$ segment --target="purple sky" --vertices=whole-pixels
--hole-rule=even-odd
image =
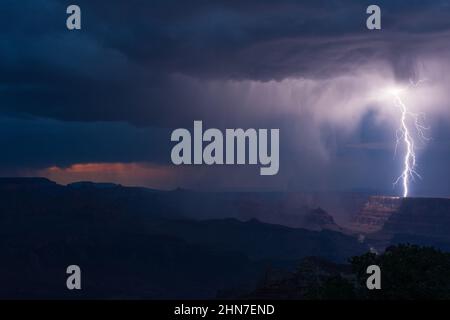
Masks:
[[[67,1],[47,0],[12,1],[3,0],[0,12],[0,97],[0,174],[6,176],[44,175],[62,183],[80,180],[106,181],[168,189],[178,187],[211,190],[343,190],[366,189],[401,194],[400,188],[393,188],[392,183],[401,172],[402,148],[394,155],[396,129],[399,125],[399,110],[385,93],[387,88],[408,85],[409,81],[427,80],[405,92],[403,98],[412,111],[425,114],[431,140],[418,146],[418,170],[423,178],[412,185],[412,195],[450,196],[450,59],[450,6],[448,1],[377,1],[382,11],[382,30],[370,31],[365,28],[366,8],[370,1],[195,1],[75,1],[82,9],[82,30],[69,32],[65,27]],[[280,170],[278,176],[259,177],[259,166],[205,167],[174,167],[170,161],[170,132],[177,127],[192,128],[194,120],[202,120],[205,127],[230,128],[280,128]]]

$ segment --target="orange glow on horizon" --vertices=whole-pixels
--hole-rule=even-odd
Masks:
[[[115,183],[130,186],[142,186],[163,189],[171,189],[177,186],[177,174],[173,167],[146,163],[79,163],[66,167],[53,166],[38,171],[38,175],[42,176],[61,184],[67,184],[80,181],[105,182]]]

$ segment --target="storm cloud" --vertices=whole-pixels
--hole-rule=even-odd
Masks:
[[[396,125],[396,111],[387,100],[379,99],[379,90],[385,87],[426,79],[408,98],[413,109],[426,113],[434,140],[426,147],[429,153],[436,149],[433,168],[421,168],[431,172],[423,192],[450,192],[449,183],[437,180],[442,153],[447,152],[449,137],[447,127],[450,117],[447,88],[450,84],[450,6],[448,1],[377,1],[382,10],[382,30],[370,31],[365,28],[365,10],[370,3],[365,1],[171,1],[76,1],[82,10],[82,31],[70,32],[65,27],[67,1],[44,0],[2,1],[0,16],[0,111],[4,118],[2,147],[9,155],[0,160],[4,172],[13,167],[33,168],[66,167],[79,163],[147,162],[167,166],[168,133],[172,128],[192,126],[192,120],[203,120],[206,126],[223,128],[246,127],[281,128],[281,156],[280,175],[273,180],[274,188],[344,188],[360,187],[389,188],[398,169],[392,155]],[[188,186],[226,185],[231,173],[223,175],[216,170],[212,179],[201,173],[202,179],[183,179]],[[60,140],[70,142],[64,144],[40,128],[55,128]],[[253,185],[261,185],[256,176]],[[236,170],[236,177],[242,175],[241,170]]]

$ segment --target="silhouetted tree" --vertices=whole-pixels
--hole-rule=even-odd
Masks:
[[[367,253],[363,255],[354,257],[350,260],[357,278],[356,289],[358,297],[372,299],[450,299],[450,254],[442,252],[432,247],[422,247],[415,245],[404,244],[387,248],[383,254],[379,255],[372,253]],[[378,265],[381,270],[381,290],[368,290],[366,286],[366,281],[368,277],[366,270],[369,265]]]

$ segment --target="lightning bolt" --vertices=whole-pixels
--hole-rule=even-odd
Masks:
[[[397,139],[395,151],[397,148],[399,143],[403,141],[406,151],[403,160],[403,170],[400,176],[394,181],[394,186],[398,184],[401,180],[403,188],[403,197],[407,197],[409,192],[409,182],[414,181],[416,177],[421,178],[420,174],[416,170],[417,165],[416,158],[416,144],[412,132],[415,131],[419,140],[425,141],[429,140],[425,133],[429,128],[424,125],[422,120],[426,116],[422,113],[414,113],[408,110],[406,104],[402,101],[399,90],[395,90],[391,93],[395,100],[395,105],[401,110],[400,127],[396,132]],[[412,86],[417,86],[418,83],[411,83]]]

